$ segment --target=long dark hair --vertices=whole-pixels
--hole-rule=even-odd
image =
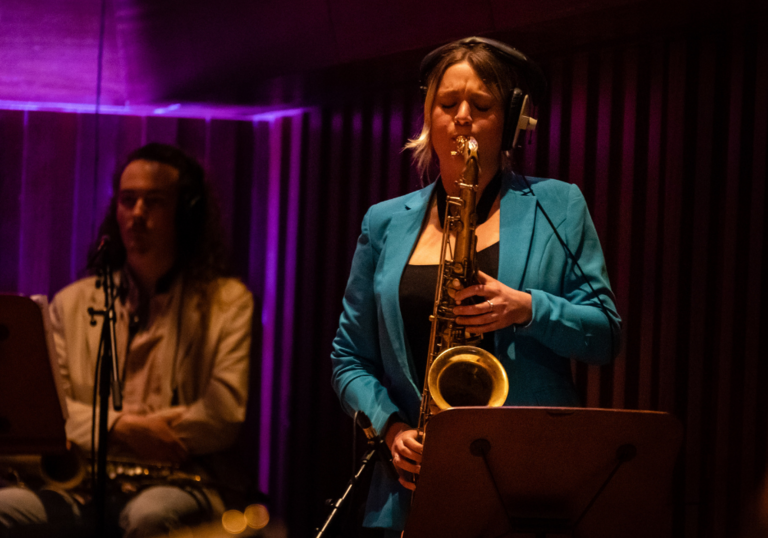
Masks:
[[[110,240],[105,250],[113,267],[122,268],[126,260],[126,250],[120,235],[116,214],[121,176],[128,165],[138,159],[170,165],[179,172],[179,185],[176,212],[176,242],[178,257],[175,267],[189,279],[200,282],[207,282],[230,273],[228,250],[225,245],[219,207],[210,186],[206,180],[203,167],[194,159],[178,148],[167,144],[150,143],[130,153],[115,171],[112,178],[113,193],[107,214],[99,227],[98,239],[90,248],[89,261],[98,247],[102,237],[108,236]]]

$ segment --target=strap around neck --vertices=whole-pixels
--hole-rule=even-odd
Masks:
[[[502,174],[501,170],[499,170],[484,190],[476,206],[477,222],[478,225],[484,223],[488,218],[490,211],[493,206],[494,202],[500,191]],[[437,199],[438,209],[438,214],[441,225],[444,229],[445,223],[445,216],[447,201],[447,193],[439,176],[437,182],[435,195]]]

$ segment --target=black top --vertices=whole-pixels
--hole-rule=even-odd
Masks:
[[[413,358],[417,376],[417,384],[419,388],[423,387],[431,326],[429,318],[433,311],[437,281],[438,265],[414,265],[408,264],[404,270],[399,287],[400,309],[404,324],[406,336]],[[493,278],[497,278],[499,259],[499,242],[477,252],[476,260],[479,269]],[[483,334],[484,338],[478,346],[493,353],[493,332]]]
[[[491,210],[501,188],[502,171],[500,169],[486,187],[477,202],[475,210],[477,218],[477,225],[482,224],[488,219]],[[445,214],[447,203],[447,193],[441,179],[438,177],[434,195],[437,201],[438,215],[440,221],[441,227],[445,227]]]

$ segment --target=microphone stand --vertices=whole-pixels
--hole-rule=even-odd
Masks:
[[[96,321],[93,316],[101,316],[103,320],[100,344],[101,355],[97,361],[99,371],[98,382],[99,406],[98,445],[96,464],[96,481],[94,489],[94,502],[96,522],[96,537],[106,536],[106,485],[107,481],[106,468],[108,441],[108,418],[110,389],[112,394],[113,407],[116,412],[122,410],[122,396],[117,359],[116,339],[115,288],[112,268],[105,254],[105,261],[99,271],[99,278],[96,285],[103,288],[105,299],[104,310],[96,310],[89,307],[88,313],[91,317],[91,325],[96,326]]]
[[[376,432],[367,416],[362,411],[357,414],[357,424],[363,429],[368,441],[369,449],[363,457],[359,468],[349,481],[345,490],[341,497],[334,501],[329,499],[327,503],[332,509],[324,524],[317,531],[315,538],[324,538],[328,536],[333,523],[337,520],[341,510],[352,496],[355,487],[367,470],[375,461],[377,456],[385,467],[385,471],[396,480],[398,476],[393,464],[391,456],[385,442]]]

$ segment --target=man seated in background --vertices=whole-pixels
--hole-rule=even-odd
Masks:
[[[115,509],[126,537],[157,535],[219,515],[224,507],[214,487],[205,487],[211,466],[217,467],[215,456],[233,443],[246,412],[253,298],[241,281],[228,277],[218,212],[210,197],[201,165],[175,147],[153,143],[134,151],[113,176],[114,195],[98,237],[109,237],[104,253],[115,270],[118,368],[123,387],[123,411],[109,410],[109,455],[142,462],[178,465],[204,478],[201,486],[134,482],[115,495],[122,500]],[[68,439],[86,452],[90,452],[94,377],[102,323],[91,326],[88,308],[104,308],[103,290],[96,287],[96,276],[73,282],[56,295],[51,304],[51,318],[70,415],[65,427]],[[47,522],[46,509],[33,492],[16,488],[0,489],[0,527]]]

